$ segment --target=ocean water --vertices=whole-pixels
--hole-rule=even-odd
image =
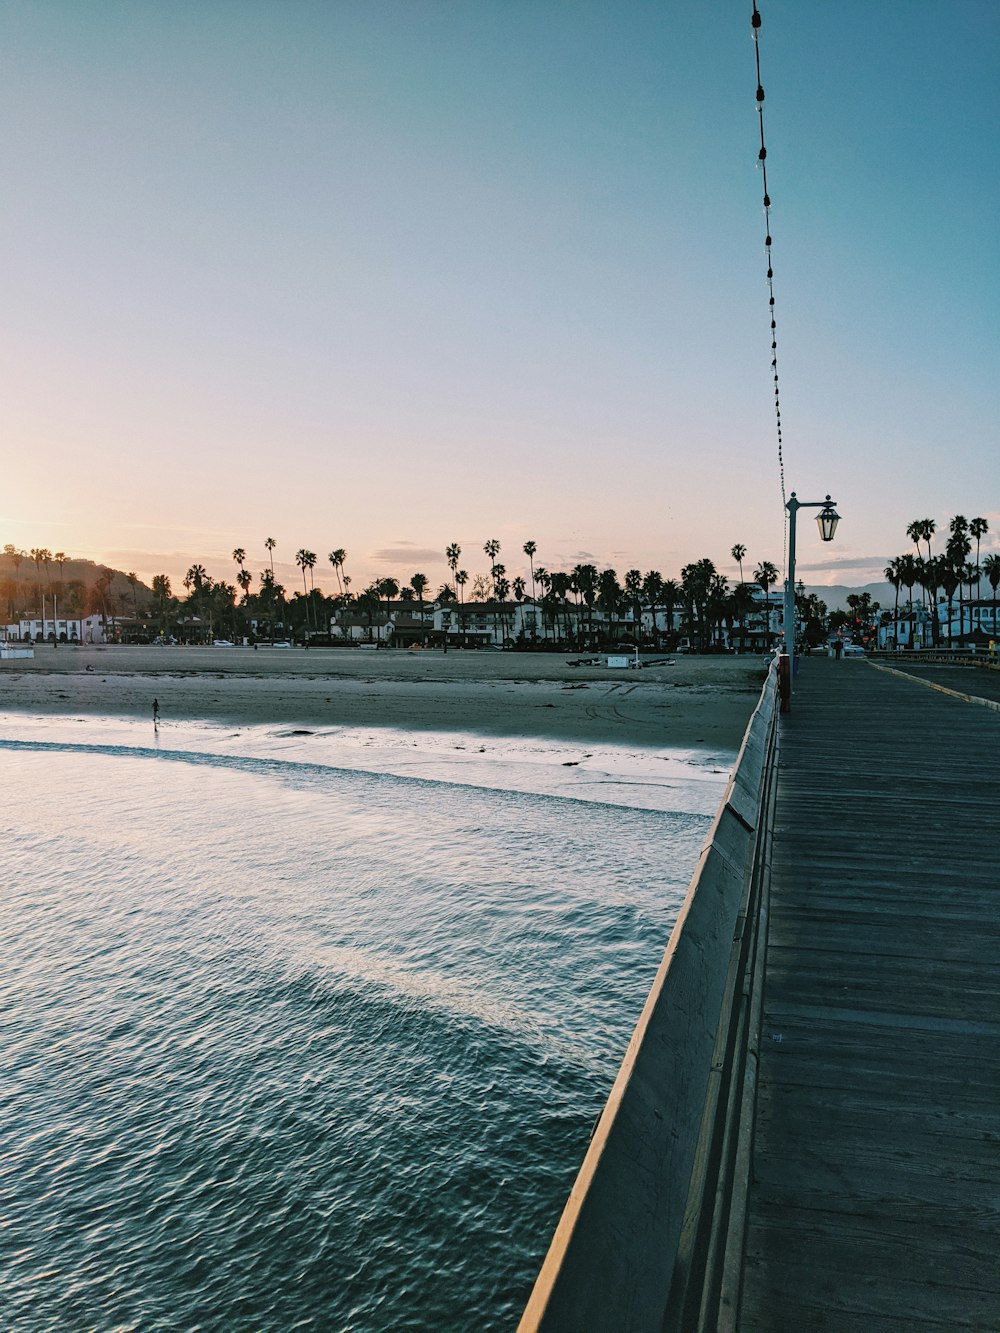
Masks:
[[[734,757],[492,741],[464,734],[160,727],[115,719],[34,719],[0,718],[0,929],[0,1327],[6,1330],[285,1330],[510,1329],[516,1324],[647,992]]]

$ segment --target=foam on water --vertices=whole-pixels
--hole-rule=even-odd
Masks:
[[[0,721],[3,970],[0,974],[0,1033],[7,1074],[0,1087],[0,1299],[5,1328],[510,1328],[522,1306],[653,975],[733,757],[576,750],[536,743],[362,730],[295,735],[275,728],[152,727],[115,719],[21,719]]]

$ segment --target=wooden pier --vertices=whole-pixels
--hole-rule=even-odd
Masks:
[[[1000,712],[957,699],[858,660],[805,659],[797,681],[793,709],[780,728],[759,1065],[737,1329],[775,1333],[826,1330],[1000,1329]],[[972,694],[979,673],[969,671],[965,688]]]
[[[790,712],[775,723],[776,675],[770,675],[654,985],[521,1321],[521,1333],[869,1333],[1000,1328],[1000,703],[997,673],[966,671],[957,681],[921,667],[925,680],[860,660],[804,659]]]

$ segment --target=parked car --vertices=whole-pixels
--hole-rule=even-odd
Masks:
[[[843,657],[865,657],[865,649],[860,645],[850,644],[846,644],[842,651]]]

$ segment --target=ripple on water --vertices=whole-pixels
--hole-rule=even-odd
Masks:
[[[337,775],[82,753],[0,750],[5,807],[4,971],[0,980],[0,1033],[7,1071],[0,1088],[0,1299],[8,1328],[507,1328],[517,1319],[643,999],[706,827],[705,819],[362,773]]]

